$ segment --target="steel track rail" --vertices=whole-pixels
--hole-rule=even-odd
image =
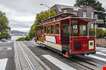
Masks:
[[[16,70],[22,70],[22,67],[20,59],[18,53],[15,41],[14,43],[14,47],[15,57],[13,58],[15,58]]]
[[[29,57],[31,59],[31,57],[34,58],[34,60],[38,62],[37,66],[36,66],[36,70],[39,69],[40,66],[42,66],[44,68],[44,70],[52,70],[36,56],[34,55],[34,53],[33,54],[31,50],[27,48],[27,46],[23,42],[20,42],[20,44],[23,48],[26,53],[26,54],[29,54],[31,57]],[[33,61],[33,59],[32,60]]]
[[[96,62],[93,62],[92,60],[88,60],[88,59],[82,59],[81,57],[77,57],[78,59],[73,59],[74,58],[66,59],[66,58],[64,60],[66,60],[68,62],[68,64],[79,70],[98,70],[96,69],[97,68]],[[49,52],[58,54],[58,53],[56,53],[56,52],[49,49],[47,47],[46,52],[48,50]],[[39,47],[36,47],[40,49],[45,51],[45,49],[41,49],[41,47],[40,48]],[[64,58],[64,57],[62,57],[62,55],[57,55],[60,56],[60,58]],[[37,52],[40,53],[40,52]],[[70,62],[70,63],[69,62]]]
[[[28,57],[28,56],[25,52],[20,44],[21,43],[18,43],[19,47],[23,54],[23,56],[25,59],[27,63],[30,68],[30,70],[35,70],[36,68],[35,67]]]

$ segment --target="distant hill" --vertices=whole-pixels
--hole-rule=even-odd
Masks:
[[[12,30],[11,33],[12,36],[23,36],[27,35],[27,32],[23,32],[15,30]]]

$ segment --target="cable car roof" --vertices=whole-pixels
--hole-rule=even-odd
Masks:
[[[44,23],[42,24],[47,24],[52,23],[58,21],[66,20],[67,19],[72,19],[75,20],[73,19],[81,20],[87,22],[95,22],[96,20],[97,19],[93,19],[86,17],[87,18],[75,16],[74,14],[66,13],[62,13],[58,15],[47,19],[41,22],[43,23],[40,24]],[[61,17],[61,19],[57,19],[57,18]],[[50,19],[55,19],[54,21]],[[50,20],[51,20],[51,21],[50,22]]]

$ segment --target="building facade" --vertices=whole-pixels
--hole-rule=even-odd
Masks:
[[[56,4],[50,8],[55,10],[57,14],[66,13],[70,13],[75,15],[79,17],[89,18],[92,19],[96,19],[96,23],[98,28],[100,28],[105,29],[106,27],[106,26],[105,22],[106,24],[105,19],[106,13],[105,12],[97,11],[91,7],[89,6],[79,7],[69,6],[65,5]]]

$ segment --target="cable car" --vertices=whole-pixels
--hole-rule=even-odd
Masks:
[[[39,43],[45,45],[49,48],[53,49],[53,50],[58,52],[62,54],[63,56],[67,57],[75,55],[93,54],[96,52],[95,43],[95,19],[84,18],[75,16],[75,15],[67,13],[63,13],[63,14],[58,15],[54,17],[48,19],[44,21],[39,25],[38,26],[38,30],[37,28],[36,35],[37,43]]]

